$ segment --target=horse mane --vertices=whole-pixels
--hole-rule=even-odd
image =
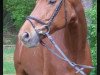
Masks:
[[[69,53],[68,53],[72,60],[73,58],[75,62],[76,61],[80,61],[78,60],[82,59],[80,60],[84,59],[85,54],[85,50],[87,41],[86,42],[87,38],[87,26],[84,12],[83,7],[80,0],[65,0],[67,1],[65,2],[69,1],[70,6],[71,5],[70,9],[71,7],[71,12],[69,9],[67,12],[68,15],[67,16],[66,15],[67,19],[71,19],[67,21],[69,22],[67,23],[65,31],[65,41],[66,39],[65,43],[67,46]],[[70,14],[70,17],[68,13],[68,12],[71,13],[73,14]],[[67,6],[68,8],[68,6],[66,3]],[[81,60],[80,62],[82,62]]]

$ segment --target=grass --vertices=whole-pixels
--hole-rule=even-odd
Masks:
[[[4,75],[9,75],[7,74],[14,75],[15,73],[15,71],[13,59],[14,54],[13,56],[14,52],[14,48],[10,48],[8,49],[4,49],[3,52],[3,71]]]
[[[3,72],[4,74],[2,75],[15,75],[15,70],[13,60],[13,58],[14,54],[13,56],[14,52],[14,48],[5,48],[3,52]],[[91,52],[93,61],[92,59],[92,61],[94,66],[96,66],[97,62],[96,60],[97,60],[96,56],[96,52],[95,51],[97,50],[92,49]],[[96,73],[97,69],[93,69],[90,74],[91,75],[98,75]]]

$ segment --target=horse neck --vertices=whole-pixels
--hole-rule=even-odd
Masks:
[[[84,18],[85,20],[83,13],[84,12],[77,12],[76,11],[75,16],[77,16],[74,18],[75,17],[71,18],[71,14],[69,14],[74,12],[72,11],[75,11],[73,7],[73,9],[70,7],[71,5],[72,4],[66,1],[67,5],[66,3],[67,7],[66,10],[68,10],[67,13],[67,17],[69,24],[67,24],[65,28],[58,30],[54,33],[52,35],[55,39],[56,42],[63,51],[70,59],[74,61],[78,61],[80,59],[84,59],[85,53],[86,39],[86,24]],[[77,17],[80,19],[79,20],[78,22],[76,19],[76,17]],[[72,23],[69,22],[69,18],[71,20],[72,19]],[[70,0],[68,1],[72,2],[72,0]],[[71,10],[68,9],[69,7],[70,9]],[[47,41],[48,43],[50,42],[48,41]],[[74,19],[75,21],[73,22]],[[79,22],[80,20],[80,24]],[[80,13],[82,14],[79,14]]]
[[[76,62],[81,58],[81,59],[84,59],[85,54],[84,56],[85,52],[85,47],[83,47],[83,46],[85,42],[84,41],[82,45],[82,38],[80,38],[78,34],[79,34],[79,30],[78,32],[77,27],[76,28],[69,25],[68,25],[64,28],[59,30],[52,34],[52,35],[56,42],[65,54],[66,55],[73,61]],[[81,54],[81,57],[80,56]]]
[[[70,2],[67,2],[67,0],[66,0],[66,1],[67,5],[66,3],[67,7],[66,6],[67,14],[68,23],[65,28],[64,33],[64,41],[65,39],[64,43],[66,46],[67,47],[69,56],[73,59],[75,59],[73,60],[79,62],[79,60],[82,60],[80,62],[83,62],[82,58],[83,60],[85,57],[86,52],[86,48],[87,40],[86,42],[87,38],[86,40],[87,34],[87,29],[85,17],[82,7],[81,1],[79,0],[68,0]],[[80,7],[78,6],[80,3]],[[73,13],[73,17],[72,15]],[[69,10],[70,9],[72,10]]]

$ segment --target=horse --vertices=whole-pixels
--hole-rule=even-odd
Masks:
[[[37,0],[36,3],[36,5],[34,9],[31,13],[30,16],[28,16],[26,20],[20,29],[17,39],[16,46],[14,54],[14,62],[16,73],[16,75],[80,75],[80,74],[75,72],[75,68],[74,70],[67,62],[60,59],[48,50],[48,48],[44,47],[43,44],[45,41],[45,44],[49,46],[49,48],[54,49],[54,47],[50,42],[45,34],[49,33],[54,39],[57,44],[68,58],[70,58],[70,60],[78,64],[92,65],[92,61],[91,57],[89,44],[87,40],[87,25],[85,17],[84,10],[82,4],[80,0]],[[90,75],[89,74],[91,70],[89,69],[84,69],[84,73],[85,71],[86,75]],[[59,52],[56,53],[59,54]]]

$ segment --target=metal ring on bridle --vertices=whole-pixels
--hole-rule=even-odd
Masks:
[[[43,25],[46,27],[47,31],[45,34],[50,32],[50,27],[47,25]]]
[[[47,29],[44,31],[36,29],[36,28],[34,29],[38,31],[36,32],[39,34],[45,35],[45,34],[50,32],[50,27],[47,26],[49,25],[42,25]]]

